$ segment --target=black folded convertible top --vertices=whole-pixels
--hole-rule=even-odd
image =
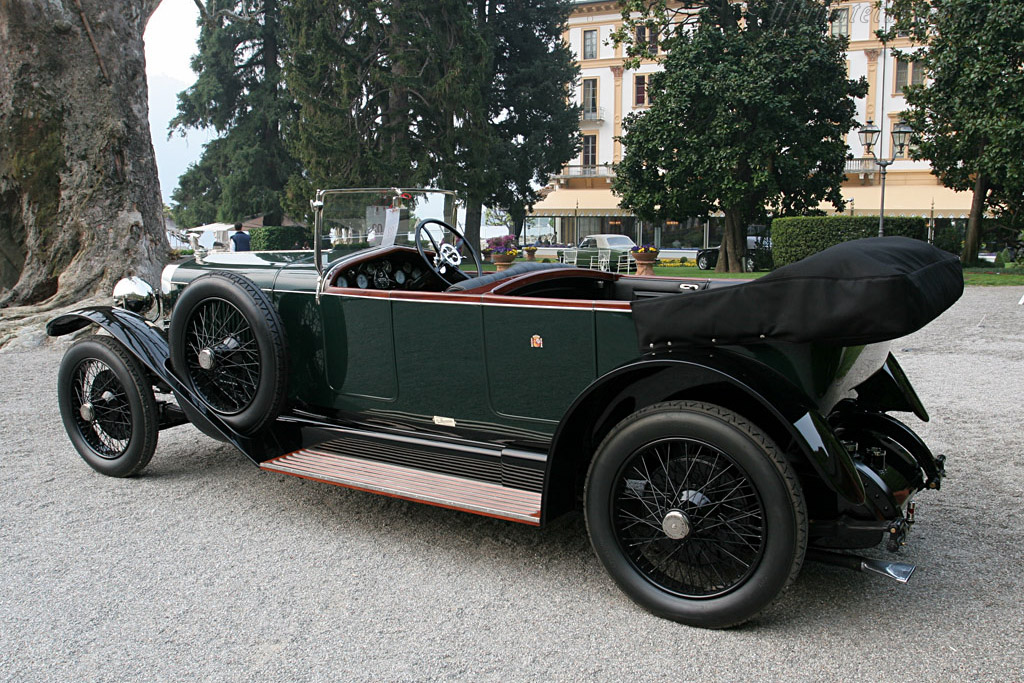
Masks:
[[[918,330],[951,306],[963,293],[963,277],[959,258],[924,242],[902,237],[881,237],[846,242],[779,269],[755,281],[735,286],[634,301],[632,309],[642,351],[678,344],[702,345],[747,344],[767,341],[820,342],[851,346],[895,339]]]

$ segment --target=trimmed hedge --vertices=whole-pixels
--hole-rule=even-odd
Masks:
[[[295,244],[312,243],[311,233],[307,228],[300,226],[264,226],[251,229],[250,233],[251,241],[251,249],[255,251],[276,250],[292,250]]]
[[[776,267],[794,262],[842,242],[876,236],[878,232],[878,216],[828,216],[788,217],[775,218],[772,222],[772,253]],[[885,235],[890,236],[902,236],[923,240],[927,240],[927,219],[920,217],[905,217],[895,216],[885,218]]]

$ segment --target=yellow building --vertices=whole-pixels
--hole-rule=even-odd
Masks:
[[[622,25],[618,2],[576,0],[565,35],[581,69],[576,98],[582,109],[581,119],[582,149],[580,155],[553,177],[543,199],[533,209],[532,216],[554,218],[552,228],[559,241],[571,243],[593,233],[623,233],[640,242],[654,243],[663,248],[717,245],[721,227],[715,218],[705,221],[684,218],[659,225],[644,224],[620,206],[610,189],[615,167],[624,154],[620,141],[624,117],[649,105],[646,90],[648,76],[662,67],[653,59],[643,60],[638,69],[625,69],[623,48],[611,46],[610,35]],[[905,106],[902,90],[908,84],[921,82],[915,64],[897,59],[891,49],[913,49],[909,39],[901,38],[885,46],[874,36],[885,16],[869,1],[850,1],[838,5],[831,31],[850,37],[847,59],[850,78],[866,77],[869,85],[868,97],[857,101],[857,119],[862,125],[871,120],[882,132],[874,151],[880,158],[892,159],[891,131]],[[965,219],[970,209],[971,193],[956,193],[940,185],[927,163],[904,158],[895,158],[886,175],[885,215],[915,215],[927,217]],[[860,215],[878,215],[881,198],[879,168],[872,157],[866,156],[855,129],[848,134],[848,144],[854,158],[848,161],[843,193],[848,202],[845,212]]]

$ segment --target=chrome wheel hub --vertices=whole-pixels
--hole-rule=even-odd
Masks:
[[[215,354],[212,348],[204,348],[199,354],[198,359],[198,363],[201,368],[205,370],[212,370],[215,364]]]
[[[662,524],[662,528],[665,534],[670,538],[676,540],[680,540],[686,538],[690,533],[692,529],[691,523],[688,516],[684,512],[677,510],[672,510],[665,515]]]
[[[92,423],[95,419],[95,412],[92,403],[86,402],[81,405],[79,410],[81,418],[87,423]]]

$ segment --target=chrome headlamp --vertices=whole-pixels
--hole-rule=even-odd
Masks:
[[[118,306],[135,313],[142,314],[152,309],[155,302],[155,296],[153,288],[144,280],[136,276],[132,276],[118,280],[113,290],[113,296]]]

